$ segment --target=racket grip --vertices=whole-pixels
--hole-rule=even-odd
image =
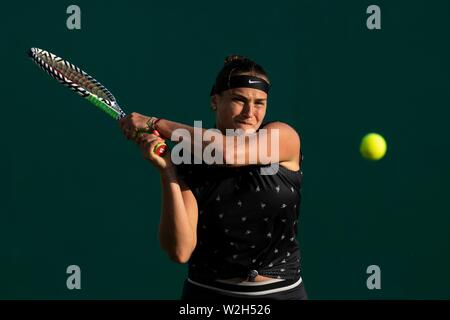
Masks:
[[[167,151],[168,147],[165,143],[161,142],[154,147],[153,152],[159,156],[161,156],[161,157],[165,155]],[[153,134],[159,137],[161,137],[160,133],[156,130],[153,130]]]

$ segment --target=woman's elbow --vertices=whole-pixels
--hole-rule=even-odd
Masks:
[[[188,262],[190,258],[190,255],[185,255],[169,254],[170,259],[174,262],[180,264],[184,264]]]
[[[168,254],[171,260],[179,264],[184,264],[188,262],[192,254],[193,250],[189,250],[183,249],[185,250],[175,250],[171,252],[168,252]]]
[[[188,262],[194,250],[196,245],[196,241],[192,241],[194,242],[190,245],[188,246],[179,247],[172,245],[167,245],[164,241],[160,241],[161,246],[163,250],[167,253],[170,259],[175,262],[180,264],[184,264]]]

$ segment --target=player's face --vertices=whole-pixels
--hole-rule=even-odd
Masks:
[[[212,99],[212,103],[216,110],[216,125],[218,129],[225,133],[225,129],[241,129],[248,133],[256,131],[260,126],[265,116],[267,105],[267,93],[258,89],[250,88],[236,88],[224,91],[221,95],[215,95]]]

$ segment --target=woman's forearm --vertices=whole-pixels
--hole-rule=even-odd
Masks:
[[[219,140],[215,141],[216,137],[212,138],[211,136],[205,139],[204,134],[209,130],[199,127],[194,127],[165,119],[161,119],[157,124],[156,128],[160,134],[167,139],[183,137],[183,142],[186,136],[183,132],[187,133],[187,136],[190,140],[190,152],[193,154],[197,154],[197,152],[203,153],[206,147],[213,143],[215,151],[219,155],[217,160],[221,159],[217,164],[230,162],[226,155],[227,146],[227,136],[222,133],[218,130],[213,134],[210,130],[210,135],[216,135]],[[236,150],[243,149],[238,147],[236,143],[233,144],[233,156],[235,154]],[[174,137],[172,134],[177,131],[179,132]],[[230,138],[234,141],[234,137]]]
[[[177,177],[175,168],[172,168],[161,173],[162,197],[162,209],[159,230],[159,238],[162,247],[174,261],[181,263],[187,262],[196,245],[196,231],[185,206],[180,186]]]
[[[202,149],[212,142],[207,140],[203,141],[202,136],[203,138],[203,133],[208,129],[198,128],[165,119],[161,119],[161,121],[158,121],[156,128],[161,135],[170,140],[175,130],[186,130],[189,134],[191,141],[192,151],[196,145]],[[200,136],[195,139],[195,134],[200,134]]]
[[[225,135],[219,131],[214,132],[207,129],[193,127],[180,123],[164,119],[157,122],[156,129],[160,132],[167,138],[172,138],[172,134],[177,130],[184,130],[190,139],[191,153],[198,155],[203,158],[205,149],[213,142],[212,148],[208,148],[206,155],[218,165],[223,164],[231,166],[237,166],[257,164],[266,165],[272,163],[276,163],[290,161],[295,161],[298,157],[300,146],[300,140],[296,131],[287,124],[279,122],[274,122],[270,123],[257,132],[248,131],[243,134],[239,132],[240,129],[232,130],[232,134],[227,131]],[[175,136],[185,136],[181,132]],[[214,156],[209,153],[214,149]]]

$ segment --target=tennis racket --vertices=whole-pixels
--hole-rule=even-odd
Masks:
[[[63,59],[47,51],[37,48],[31,48],[29,52],[30,58],[49,75],[87,100],[114,119],[118,120],[126,116],[125,112],[121,109],[115,98],[109,90],[92,77],[78,67]],[[152,151],[161,157],[166,153],[167,145],[163,143],[158,143]],[[152,133],[158,136],[161,136],[155,129]]]

